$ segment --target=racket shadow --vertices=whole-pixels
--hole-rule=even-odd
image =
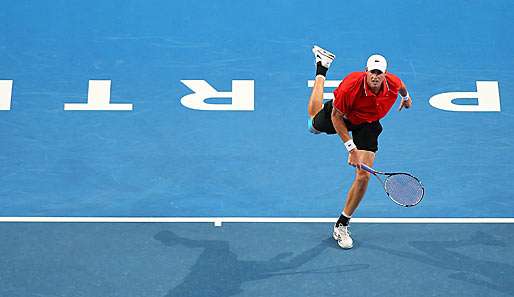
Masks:
[[[368,243],[363,243],[362,247],[383,252],[395,256],[402,258],[416,261],[420,263],[436,267],[445,271],[450,271],[448,278],[469,283],[476,286],[480,286],[506,294],[514,296],[514,285],[510,278],[514,273],[514,266],[506,263],[488,260],[470,256],[460,252],[459,249],[466,248],[476,248],[478,245],[484,253],[491,254],[495,253],[495,247],[505,247],[506,243],[495,238],[483,232],[479,231],[474,233],[467,239],[455,240],[427,241],[411,241],[407,244],[414,249],[398,249],[388,248]],[[489,247],[492,251],[487,251]]]

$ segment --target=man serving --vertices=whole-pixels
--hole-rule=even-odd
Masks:
[[[309,129],[313,134],[338,134],[348,152],[348,164],[356,167],[355,178],[348,192],[344,208],[338,220],[334,226],[333,236],[341,248],[348,249],[353,247],[353,242],[348,229],[350,219],[364,196],[370,177],[367,171],[359,169],[362,163],[372,168],[378,146],[378,138],[383,128],[379,120],[386,116],[400,94],[402,98],[399,109],[412,107],[412,100],[404,83],[396,76],[387,71],[387,61],[383,56],[375,54],[369,57],[364,72],[354,72],[345,77],[334,92],[334,99],[323,104],[323,91],[326,74],[335,55],[315,45],[313,51],[316,58],[316,74],[314,86],[308,103]]]

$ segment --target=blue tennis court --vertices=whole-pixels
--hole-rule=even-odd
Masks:
[[[292,1],[42,1],[16,1],[2,0],[0,46],[0,177],[1,295],[10,296],[337,296],[344,294],[360,296],[514,296],[513,230],[514,207],[511,183],[514,142],[511,138],[513,122],[514,70],[512,29],[514,17],[511,1],[401,1],[356,3]],[[396,104],[384,120],[375,168],[386,171],[408,171],[420,177],[427,191],[423,202],[414,208],[401,208],[390,201],[377,181],[371,179],[366,196],[354,216],[357,222],[351,228],[356,245],[353,250],[340,250],[331,236],[332,221],[338,218],[355,171],[346,164],[347,153],[338,136],[314,135],[308,132],[306,108],[316,70],[311,48],[315,43],[337,54],[326,79],[335,85],[350,72],[363,70],[368,55],[378,53],[388,58],[388,70],[403,79],[414,101],[413,109],[396,112]],[[218,228],[201,218],[227,218]],[[103,223],[81,222],[75,218],[106,218]],[[390,219],[413,219],[408,223],[383,223]],[[203,104],[190,105],[195,95],[204,97]],[[457,219],[454,223],[430,223],[439,219]],[[451,92],[450,99],[435,100]],[[424,223],[413,223],[418,219],[430,219]],[[167,224],[158,218],[171,218]]]

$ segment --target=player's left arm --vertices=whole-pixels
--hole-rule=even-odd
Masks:
[[[412,99],[410,95],[407,90],[407,88],[404,83],[405,82],[401,81],[401,85],[399,91],[399,93],[402,98],[400,103],[399,110],[400,112],[404,107],[407,109],[411,107],[412,105]]]

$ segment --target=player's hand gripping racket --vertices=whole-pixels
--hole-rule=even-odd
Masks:
[[[374,175],[382,184],[386,193],[391,199],[393,201],[399,205],[407,207],[415,206],[423,200],[424,192],[424,187],[418,179],[410,174],[406,173],[386,173],[377,171],[361,163],[361,168]],[[383,182],[379,175],[386,176],[385,180]]]

